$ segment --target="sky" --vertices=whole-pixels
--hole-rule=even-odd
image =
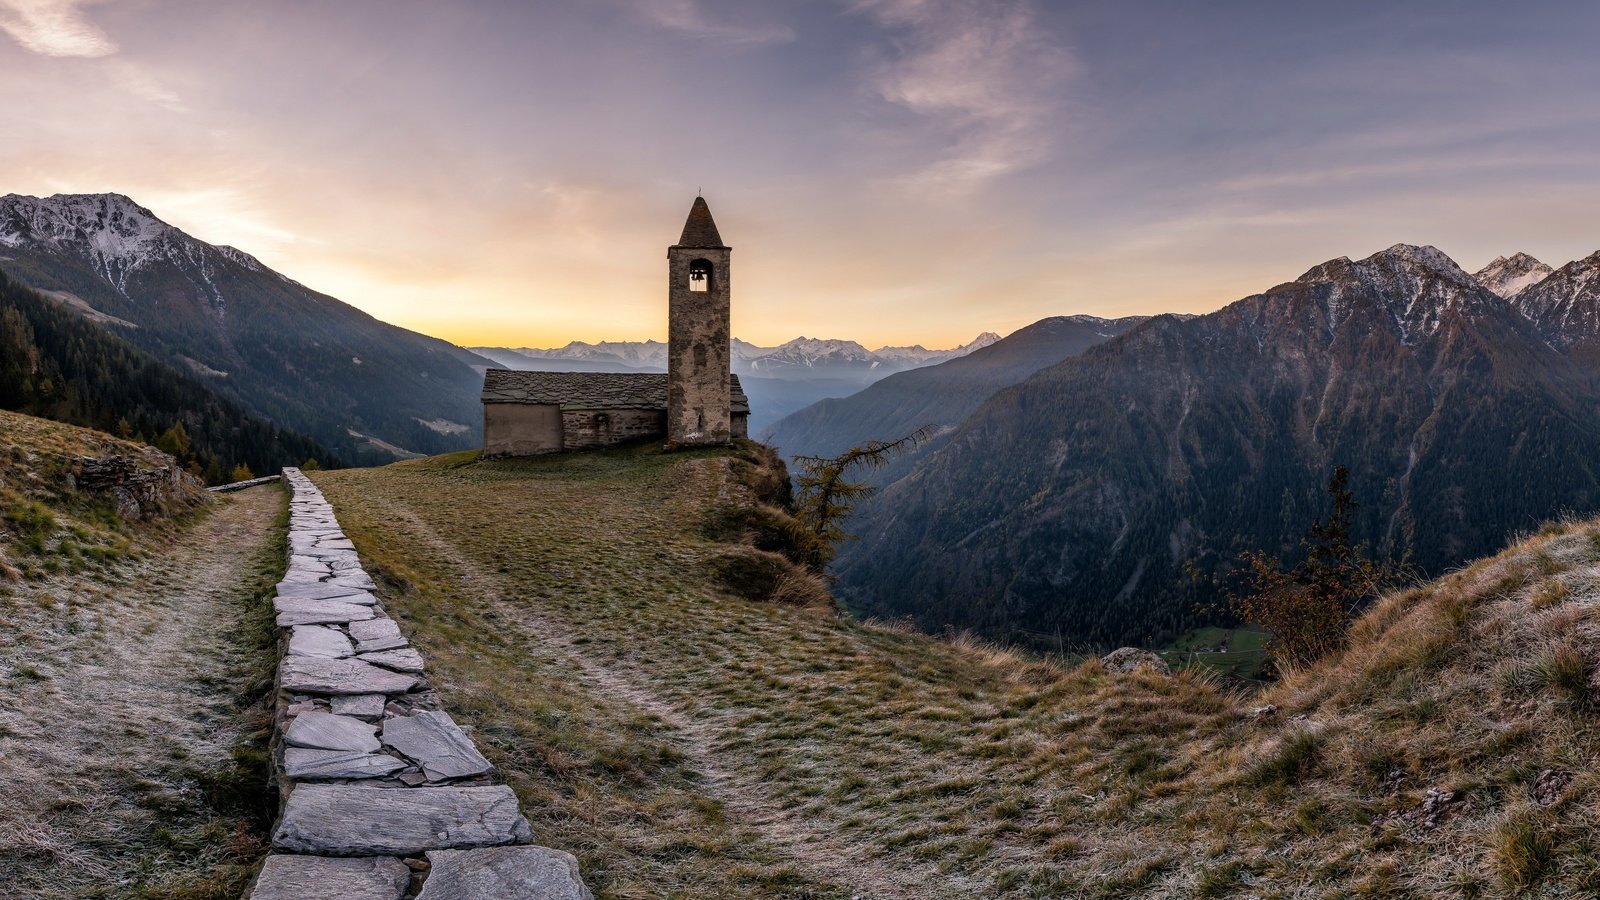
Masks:
[[[1556,266],[1600,249],[1600,3],[1572,2],[1062,2],[1031,0],[338,0],[0,0],[0,83],[4,89],[0,195],[120,191],[199,239],[243,248],[282,273],[389,321],[466,345],[557,346],[570,341],[665,339],[666,255],[697,192],[704,192],[732,254],[733,332],[769,345],[801,335],[944,348],[1053,315],[1204,312],[1294,278],[1327,258],[1364,256],[1398,242],[1436,245],[1470,270],[1521,249]]]

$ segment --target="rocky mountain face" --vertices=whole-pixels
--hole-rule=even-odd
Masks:
[[[1535,326],[1541,335],[1554,346],[1591,364],[1600,364],[1600,251],[1583,259],[1566,264],[1537,283],[1514,295],[1513,303]]]
[[[1600,509],[1600,402],[1591,368],[1561,350],[1538,325],[1433,248],[1399,245],[1363,260],[1335,259],[1295,280],[1197,318],[1158,317],[993,395],[954,431],[939,450],[877,497],[857,523],[864,539],[847,548],[836,569],[847,597],[866,612],[912,616],[927,627],[955,624],[1011,638],[1108,644],[1158,640],[1215,615],[1216,591],[1184,574],[1186,565],[1220,571],[1243,549],[1293,553],[1292,538],[1324,511],[1321,491],[1333,465],[1347,465],[1360,503],[1356,536],[1379,555],[1434,572],[1486,551],[1556,512]],[[1518,299],[1539,309],[1571,308],[1547,298],[1582,296],[1583,265],[1572,265],[1565,295],[1541,286]]]
[[[1149,317],[1104,319],[1088,315],[1046,318],[971,353],[938,364],[893,374],[848,397],[824,400],[783,418],[772,427],[770,442],[788,456],[803,455],[834,456],[868,440],[894,440],[926,426],[937,435],[915,455],[926,454],[996,391],[1018,382],[1042,368],[1069,358],[1132,328]],[[873,476],[890,480],[913,460],[909,455]]]
[[[1510,257],[1500,256],[1474,275],[1475,280],[1503,299],[1512,299],[1547,277],[1554,271],[1551,267],[1526,253],[1518,252]]]
[[[272,421],[314,437],[348,460],[386,461],[406,452],[430,453],[476,446],[481,428],[477,397],[486,361],[448,343],[389,325],[272,271],[244,252],[194,239],[121,194],[63,195],[41,198],[11,194],[0,199],[0,266],[17,278],[82,311],[87,310],[131,340]]]

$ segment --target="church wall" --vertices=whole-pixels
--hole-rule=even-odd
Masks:
[[[733,413],[731,416],[732,437],[736,439],[743,439],[748,438],[748,425],[749,413]]]
[[[484,456],[524,456],[558,452],[563,449],[562,418],[560,407],[554,405],[515,403],[484,403]]]
[[[639,440],[663,437],[666,432],[666,412],[659,409],[607,409],[603,410],[563,410],[561,415],[565,450],[586,450]]]

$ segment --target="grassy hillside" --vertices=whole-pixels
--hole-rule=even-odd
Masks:
[[[646,448],[580,456],[483,463],[466,454],[315,475],[382,584],[386,605],[415,638],[447,703],[521,795],[540,842],[576,853],[598,897],[1195,897],[1432,897],[1587,896],[1599,889],[1594,759],[1600,750],[1592,691],[1600,585],[1600,526],[1556,526],[1489,561],[1386,601],[1360,622],[1350,654],[1246,699],[1199,673],[1110,675],[1095,661],[1065,669],[976,645],[841,619],[821,608],[737,599],[726,588],[723,559],[755,553],[725,524],[765,478],[758,455],[710,451],[670,455]]]
[[[170,531],[185,513],[207,502],[199,482],[178,471],[172,458],[147,445],[121,440],[93,430],[0,410],[0,583],[17,578],[108,567],[121,558],[139,553],[134,539],[142,533]],[[127,460],[136,473],[152,473],[164,484],[153,492],[138,522],[118,514],[114,495],[77,489],[85,458],[106,459],[115,457]]]
[[[154,449],[60,423],[0,411],[0,818],[0,896],[12,900],[228,900],[238,897],[264,852],[272,812],[265,759],[277,641],[270,596],[285,567],[287,497],[276,485],[210,500],[193,480],[163,481],[164,490],[140,506],[140,519],[124,519],[109,497],[72,488],[84,457],[128,459],[137,473],[175,472],[173,461]]]

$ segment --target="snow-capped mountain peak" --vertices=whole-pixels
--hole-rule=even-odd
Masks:
[[[1476,316],[1489,306],[1504,308],[1479,282],[1459,267],[1450,257],[1432,246],[1398,244],[1356,262],[1344,256],[1317,266],[1298,279],[1303,283],[1329,287],[1323,295],[1329,333],[1337,332],[1350,317],[1365,309],[1391,321],[1403,344],[1410,345],[1437,332],[1456,315]]]
[[[213,246],[197,240],[165,222],[124,194],[99,194],[58,194],[43,198],[11,193],[0,198],[0,246],[25,249],[43,249],[82,258],[119,293],[129,298],[129,278],[136,273],[168,262],[184,273],[219,316],[227,304],[214,279],[219,268],[232,263],[256,271],[266,271],[256,258],[232,248]]]
[[[1554,272],[1553,268],[1530,255],[1519,251],[1510,257],[1499,256],[1483,269],[1474,274],[1474,279],[1495,294],[1509,300],[1546,278]]]

